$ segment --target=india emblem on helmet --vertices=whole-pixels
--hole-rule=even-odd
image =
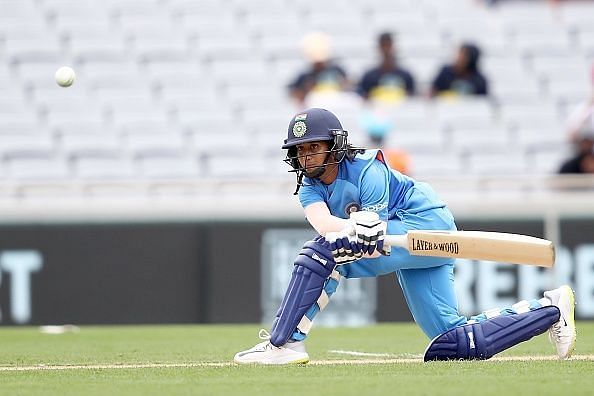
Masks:
[[[304,121],[297,121],[293,126],[292,131],[294,136],[296,137],[300,137],[304,136],[307,130],[307,127]]]

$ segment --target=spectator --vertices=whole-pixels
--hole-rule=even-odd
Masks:
[[[307,35],[302,42],[302,51],[310,63],[309,69],[298,76],[289,86],[291,96],[297,101],[299,106],[303,107],[306,97],[312,92],[337,92],[345,90],[348,85],[347,75],[343,68],[331,61],[331,43],[330,38],[327,34],[319,32],[315,32]]]
[[[486,79],[479,70],[478,65],[480,55],[480,51],[478,47],[471,43],[463,43],[459,49],[455,60],[453,64],[443,66],[434,80],[432,84],[430,95],[434,97],[438,95],[488,95],[488,85]]]
[[[571,141],[578,144],[582,137],[594,136],[594,64],[592,64],[591,71],[591,87],[592,93],[590,98],[581,103],[577,107],[570,115],[567,122],[567,132]]]
[[[585,136],[578,140],[576,154],[564,162],[560,168],[559,173],[564,174],[594,173],[594,136]]]
[[[570,140],[575,145],[575,152],[574,156],[565,161],[558,172],[563,174],[574,173],[594,173],[594,66],[593,64],[591,76],[592,93],[591,97],[582,103],[570,114],[567,124],[567,133]]]
[[[397,63],[392,34],[387,32],[379,35],[378,45],[381,56],[381,60],[379,65],[367,71],[363,76],[358,86],[358,93],[365,99],[376,100],[387,103],[400,101],[406,96],[414,95],[415,87],[415,83],[413,77],[407,70],[400,68]]]
[[[381,57],[379,65],[367,71],[361,79],[358,85],[358,92],[362,98],[373,105],[363,111],[360,118],[360,124],[367,133],[371,143],[376,147],[387,149],[384,145],[385,138],[390,132],[393,127],[389,109],[384,109],[385,105],[395,104],[401,101],[407,96],[413,95],[415,91],[415,83],[412,75],[397,64],[396,56],[392,34],[386,31],[378,36],[378,47]]]

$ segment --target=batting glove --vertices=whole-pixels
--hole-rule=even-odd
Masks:
[[[329,243],[335,261],[337,265],[341,265],[353,262],[361,258],[363,254],[359,248],[355,235],[351,235],[349,227],[341,232],[331,232],[327,233],[325,238]]]
[[[351,232],[357,235],[357,245],[360,251],[365,254],[371,254],[376,250],[383,255],[390,255],[391,250],[389,245],[384,245],[384,238],[387,228],[387,223],[381,220],[376,212],[366,211],[352,212],[350,217],[351,227]]]

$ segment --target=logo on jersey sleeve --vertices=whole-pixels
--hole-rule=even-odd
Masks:
[[[358,211],[362,208],[360,206],[357,202],[352,202],[348,204],[347,204],[345,208],[345,214],[348,216],[346,217],[350,217],[350,214]]]

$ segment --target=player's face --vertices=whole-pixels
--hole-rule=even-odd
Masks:
[[[309,177],[317,177],[313,175],[319,175],[320,168],[323,168],[329,146],[327,142],[323,141],[304,143],[296,146],[298,159],[301,166],[304,170],[305,175]]]

